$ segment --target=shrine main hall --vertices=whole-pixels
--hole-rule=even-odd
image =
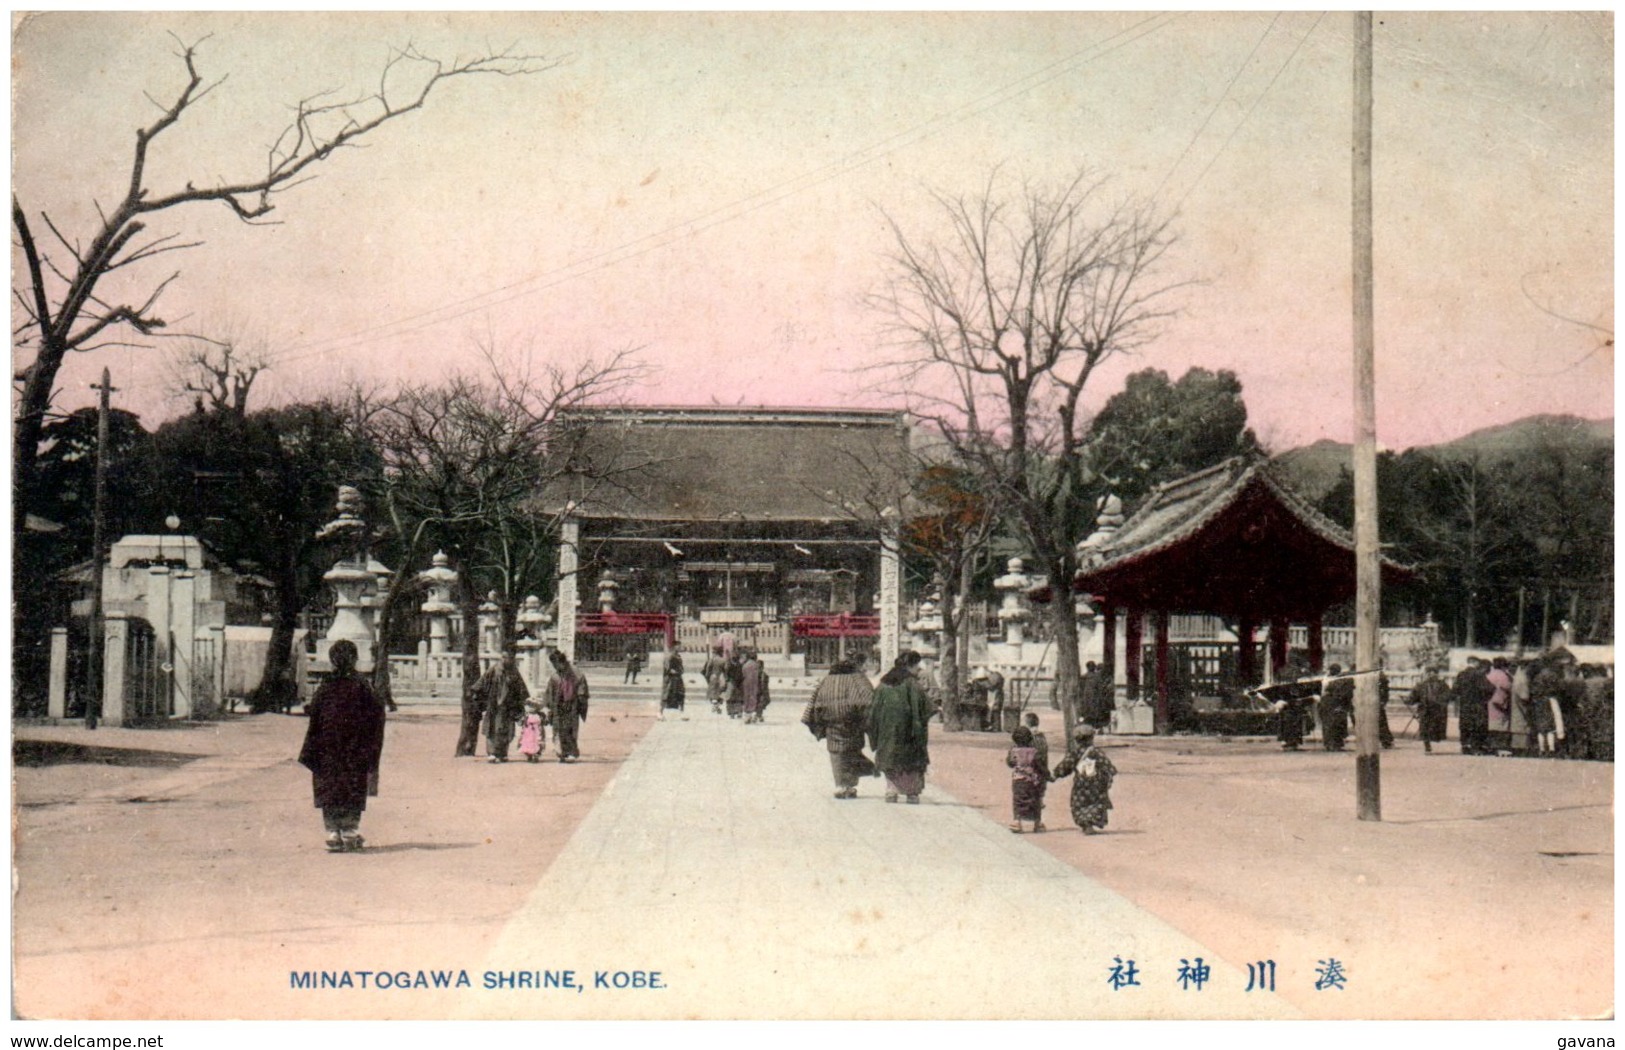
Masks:
[[[896,527],[904,494],[910,428],[903,411],[720,407],[631,407],[573,409],[567,419],[574,470],[546,493],[547,509],[563,518],[558,573],[558,646],[582,661],[616,660],[632,648],[649,652],[674,643],[693,654],[725,634],[758,648],[773,663],[818,667],[845,653],[873,653],[888,665],[899,649],[902,591],[896,546],[884,537]]]

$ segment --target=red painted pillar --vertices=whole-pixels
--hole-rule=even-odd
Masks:
[[[1270,659],[1278,679],[1283,675],[1289,651],[1289,638],[1290,624],[1286,617],[1276,616],[1270,620]]]
[[[1166,610],[1158,610],[1154,615],[1156,676],[1155,715],[1154,727],[1157,733],[1164,734],[1171,732],[1169,705],[1169,616]]]
[[[1240,686],[1245,687],[1257,684],[1258,678],[1255,644],[1256,622],[1251,616],[1241,618],[1238,627],[1239,645],[1237,670]]]
[[[1317,612],[1309,618],[1307,628],[1307,656],[1311,670],[1317,673],[1323,672],[1325,657],[1322,614]]]
[[[1125,639],[1125,680],[1128,699],[1137,700],[1140,696],[1143,638],[1143,620],[1141,611],[1135,608],[1129,608],[1126,613],[1127,617]]]

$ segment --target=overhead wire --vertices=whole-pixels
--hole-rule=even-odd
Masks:
[[[296,345],[270,358],[273,363],[286,363],[331,353],[453,321],[620,264],[745,216],[839,177],[935,135],[1066,75],[1083,62],[1098,60],[1151,34],[1179,16],[1161,14],[1147,17],[1097,43],[991,91],[956,108],[869,145],[828,164],[689,219],[549,271],[456,302],[335,337]]]
[[[1182,207],[1183,203],[1200,184],[1218,160],[1225,152],[1261,102],[1295,59],[1304,45],[1325,17],[1325,12],[1321,12],[1305,33],[1269,82],[1258,94],[1246,112],[1233,128],[1225,141],[1214,154],[1202,171],[1176,202],[1175,210]]]

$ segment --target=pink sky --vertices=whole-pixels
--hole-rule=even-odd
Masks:
[[[156,186],[256,172],[292,101],[327,88],[356,91],[374,79],[390,42],[445,56],[505,45],[569,58],[559,69],[529,78],[461,82],[284,198],[275,228],[245,228],[221,208],[175,214],[164,227],[207,242],[182,256],[162,313],[197,330],[245,332],[269,349],[265,400],[321,395],[351,377],[377,383],[468,367],[482,338],[513,355],[594,355],[636,345],[655,371],[636,399],[661,403],[872,405],[886,402],[855,370],[878,354],[883,322],[861,304],[883,275],[887,213],[913,231],[931,229],[921,187],[973,191],[994,167],[1047,180],[1090,164],[1124,193],[1153,194],[1180,214],[1172,275],[1200,280],[1156,342],[1098,374],[1089,403],[1099,406],[1134,368],[1231,368],[1241,376],[1254,427],[1274,450],[1351,434],[1349,264],[1350,15],[1290,14],[527,15],[44,15],[23,20],[13,38],[15,192],[24,208],[87,240],[93,199],[112,202],[126,176],[132,133],[181,83],[168,32],[202,44],[203,72],[230,78],[154,148]],[[1539,411],[1612,416],[1613,171],[1611,14],[1445,15],[1383,14],[1376,31],[1377,347],[1379,440],[1391,448],[1438,441]],[[110,365],[124,406],[154,425],[179,409],[160,350],[114,350],[78,360],[61,378],[61,405],[88,403],[90,377]],[[161,261],[134,276],[139,286],[168,274]]]

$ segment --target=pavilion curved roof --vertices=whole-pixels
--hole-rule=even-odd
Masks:
[[[1297,494],[1262,457],[1237,457],[1157,487],[1143,505],[1084,561],[1075,580],[1075,589],[1122,607],[1258,617],[1311,615],[1354,594],[1354,537]],[[1384,583],[1399,583],[1411,577],[1409,568],[1384,558]]]

